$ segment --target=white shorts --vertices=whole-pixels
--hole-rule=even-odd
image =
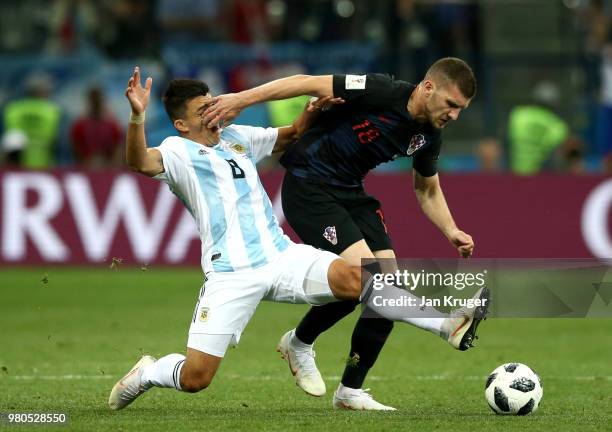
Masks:
[[[339,256],[307,245],[291,243],[274,261],[254,270],[212,273],[200,291],[189,332],[187,347],[222,358],[230,344],[237,345],[243,331],[261,300],[291,303],[307,303],[313,305],[320,305],[337,300],[330,289],[327,276],[329,267]]]

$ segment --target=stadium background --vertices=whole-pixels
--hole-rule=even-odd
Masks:
[[[129,173],[120,160],[121,142],[130,110],[122,94],[134,64],[154,78],[154,97],[146,116],[149,145],[157,145],[173,130],[158,99],[167,80],[181,75],[206,80],[215,94],[247,88],[278,77],[299,73],[387,72],[416,83],[433,60],[448,55],[461,57],[473,66],[479,83],[478,96],[455,124],[445,130],[441,164],[442,185],[459,226],[475,237],[477,258],[612,258],[612,5],[606,0],[457,1],[431,0],[108,0],[0,1],[0,97],[2,153],[0,172],[0,343],[0,410],[72,409],[77,420],[114,429],[121,422],[100,414],[108,386],[143,348],[159,353],[182,349],[185,330],[199,282],[199,243],[186,213],[162,184]],[[517,357],[541,371],[557,388],[543,399],[559,397],[561,404],[546,411],[534,426],[546,429],[564,422],[600,430],[610,419],[610,372],[610,321],[493,320],[484,349],[470,358],[490,368]],[[416,331],[397,329],[374,372],[378,392],[397,405],[416,404],[424,415],[409,418],[425,429],[468,428],[474,417],[453,422],[466,409],[484,416],[479,381],[466,378],[465,359],[448,367],[455,358]],[[454,251],[422,215],[411,192],[410,160],[400,160],[377,169],[367,180],[368,191],[380,198],[399,257],[454,257]],[[240,374],[248,367],[267,376],[281,372],[267,363],[272,353],[261,354],[255,334],[273,348],[276,336],[300,317],[301,309],[262,305],[227,371],[239,378],[222,384],[257,401],[260,395],[241,388]],[[57,129],[48,135],[48,156],[31,162],[25,156],[36,117],[21,132],[12,127],[7,108],[38,88],[46,91],[59,116]],[[313,422],[324,418],[328,405],[301,398],[285,381],[255,381],[259,387],[269,385],[267,405],[252,419],[233,413],[245,424],[224,418],[224,407],[237,401],[219,390],[213,397],[216,427],[258,427],[279,408],[305,407]],[[527,147],[511,143],[509,119],[514,108],[540,104],[557,113],[568,133],[554,144],[532,139]],[[88,96],[94,87],[104,96],[105,113],[122,133],[84,158],[73,125],[87,114]],[[264,126],[281,126],[302,108],[304,99],[249,107],[236,122]],[[348,343],[351,323],[346,322],[321,339],[319,356],[323,374],[339,374],[338,340]],[[273,159],[262,167],[264,185],[277,205],[282,172]],[[442,378],[407,381],[394,357],[400,355],[433,367],[412,369],[410,377],[430,377],[443,369]],[[153,418],[176,396],[164,394],[144,405]],[[126,301],[137,301],[144,309],[140,315],[157,322],[148,327],[132,315]],[[418,394],[434,394],[421,405],[397,390],[407,383]],[[596,385],[567,401],[564,391],[593,378]],[[455,396],[463,402],[459,406],[445,390],[455,375],[465,385]],[[404,339],[439,356],[434,362],[423,354],[403,351]],[[486,416],[492,427],[522,428],[521,424],[497,423]],[[507,334],[508,327],[531,336],[529,341]],[[70,379],[66,376],[101,376],[108,381]],[[478,367],[466,375],[479,377],[489,372]],[[192,412],[204,407],[182,398]],[[272,394],[289,394],[279,406]],[[297,426],[281,418],[277,427]],[[562,379],[569,367],[576,379]],[[520,163],[525,159],[534,163],[529,170]],[[39,387],[37,377],[56,377],[43,382]],[[142,422],[131,413],[134,428]],[[116,329],[128,331],[116,340]],[[351,417],[339,417],[343,428]],[[147,337],[152,328],[159,338]]]
[[[460,225],[476,239],[478,257],[611,257],[610,220],[607,216],[612,186],[604,181],[612,169],[612,64],[608,2],[580,0],[550,1],[423,1],[399,0],[376,2],[344,0],[297,1],[266,0],[204,1],[45,1],[1,2],[0,50],[1,54],[0,89],[4,166],[2,174],[0,263],[95,263],[113,256],[124,258],[124,263],[198,263],[197,237],[188,254],[169,260],[161,250],[167,243],[163,238],[158,249],[137,253],[138,234],[125,218],[130,209],[109,198],[127,182],[139,181],[135,189],[140,198],[155,196],[161,185],[140,180],[126,180],[120,147],[130,109],[123,95],[127,76],[136,63],[154,78],[154,98],[147,114],[147,142],[154,147],[174,131],[158,99],[168,79],[179,76],[200,77],[210,84],[214,94],[244,89],[275,78],[297,73],[387,72],[416,83],[433,60],[446,55],[460,56],[473,65],[479,84],[479,94],[457,123],[445,131],[441,162],[443,184]],[[382,200],[398,253],[404,257],[452,256],[453,252],[418,211],[410,191],[409,158],[381,166],[370,178],[370,190]],[[544,100],[567,127],[566,137],[550,143],[543,137],[523,145],[511,143],[509,117],[514,108],[529,106]],[[44,157],[26,158],[28,143],[38,126],[10,121],[10,103],[25,99],[36,87],[43,87],[59,116],[56,128],[44,136]],[[78,138],[75,123],[88,118],[88,96],[92,88],[102,92],[104,111],[119,130],[105,142]],[[254,106],[244,111],[236,122],[264,126],[287,124],[303,108],[302,100]],[[74,169],[92,198],[70,207],[70,187],[65,180]],[[262,168],[270,196],[277,199],[279,166],[272,159]],[[86,230],[94,224],[102,224],[103,249],[90,255]],[[150,228],[159,223],[145,210],[141,222]],[[175,226],[180,215],[173,210],[167,226]],[[89,123],[82,135],[101,133]],[[523,159],[534,160],[527,168],[519,162]],[[166,200],[160,206],[175,206],[174,201]],[[585,207],[589,196],[598,202]],[[168,238],[163,226],[156,233]],[[32,176],[23,171],[36,167]],[[83,218],[73,212],[80,207]]]

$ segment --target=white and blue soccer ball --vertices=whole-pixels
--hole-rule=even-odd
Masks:
[[[525,365],[520,363],[506,363],[496,368],[488,377],[485,388],[485,396],[488,403],[491,408],[495,413],[503,415],[527,415],[537,410],[543,394],[543,388],[538,376],[532,369]]]

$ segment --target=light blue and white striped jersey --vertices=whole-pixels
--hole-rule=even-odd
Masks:
[[[281,229],[273,212],[271,202],[260,181],[255,165],[260,160],[271,153],[277,138],[278,129],[231,125],[222,130],[220,142],[213,147],[208,147],[187,139],[175,136],[166,138],[157,149],[162,153],[164,172],[155,177],[167,183],[172,191],[183,203],[195,219],[202,242],[202,267],[205,272],[228,272],[252,269],[265,265],[288,247],[290,241]]]

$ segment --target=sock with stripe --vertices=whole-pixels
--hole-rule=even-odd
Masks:
[[[410,301],[415,305],[419,305],[422,299],[414,295],[408,290],[400,288],[391,284],[384,283],[382,289],[374,289],[374,275],[383,273],[378,262],[374,262],[362,266],[371,276],[364,286],[360,299],[363,305],[373,311],[375,316],[385,318],[391,321],[398,321],[407,323],[417,327],[431,332],[439,336],[443,336],[442,329],[446,315],[440,312],[433,307],[428,306],[424,307],[412,306],[387,306],[402,304],[401,300]],[[382,303],[383,299],[389,302],[386,304]],[[367,312],[361,317],[368,317]]]
[[[142,376],[142,381],[145,386],[152,386],[166,388],[174,388],[180,391],[182,391],[180,384],[180,375],[182,367],[185,361],[185,356],[181,354],[169,354],[159,359],[154,363],[145,367]]]
[[[402,299],[411,299],[412,304],[419,305],[422,299],[413,294],[409,291],[392,285],[385,285],[383,289],[378,291],[371,290],[372,292],[364,303],[367,309],[373,311],[375,316],[379,316],[387,319],[391,321],[398,321],[410,324],[433,333],[442,337],[442,328],[447,315],[430,306],[423,307],[415,306],[388,306],[402,304]],[[390,303],[382,303],[383,299]]]

